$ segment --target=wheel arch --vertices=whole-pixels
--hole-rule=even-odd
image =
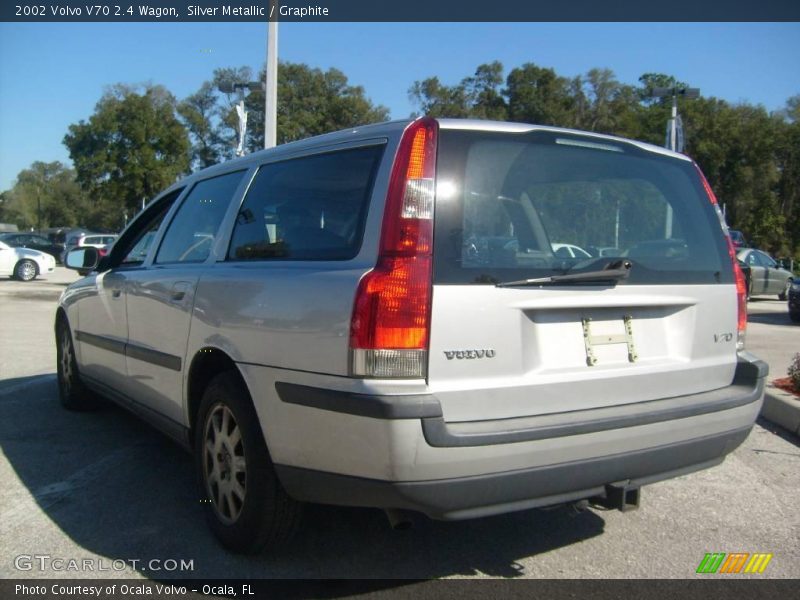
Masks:
[[[215,347],[207,346],[198,350],[192,359],[187,376],[186,387],[186,405],[189,433],[189,442],[190,446],[194,444],[194,433],[195,423],[205,389],[214,377],[225,372],[233,372],[239,377],[249,393],[249,388],[246,381],[234,360],[224,351]]]

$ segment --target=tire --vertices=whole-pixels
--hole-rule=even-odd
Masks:
[[[244,384],[236,372],[228,371],[213,378],[204,392],[195,425],[194,448],[196,469],[201,497],[210,529],[224,547],[236,553],[251,554],[266,550],[271,552],[288,541],[296,529],[301,511],[301,504],[288,496],[277,478],[251,398]]]
[[[69,410],[81,411],[95,409],[98,405],[97,398],[85,387],[80,378],[75,353],[73,340],[69,326],[65,318],[60,318],[56,330],[57,368],[57,377],[60,401],[63,407]]]
[[[790,311],[789,314],[791,321],[798,323],[800,323],[800,311],[794,312]]]
[[[30,281],[34,279],[38,276],[39,272],[38,266],[35,261],[28,259],[22,259],[14,266],[14,277],[21,281]]]
[[[788,298],[788,294],[792,284],[792,279],[787,279],[782,292],[778,294],[778,299],[785,302]]]

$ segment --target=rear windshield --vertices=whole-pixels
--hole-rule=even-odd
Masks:
[[[511,134],[442,130],[439,142],[435,228],[435,283],[485,284],[601,269],[615,261],[628,258],[634,266],[623,284],[730,283],[733,279],[719,218],[708,200],[692,163],[651,153],[624,142],[550,132]]]

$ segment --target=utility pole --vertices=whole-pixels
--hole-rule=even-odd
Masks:
[[[41,207],[40,188],[38,184],[36,187],[37,209],[37,233],[41,233]]]
[[[277,56],[278,48],[278,25],[277,21],[278,11],[277,0],[270,0],[269,7],[267,46],[265,76],[265,111],[264,134],[264,148],[270,148],[276,146],[277,134],[277,80],[278,60]]]

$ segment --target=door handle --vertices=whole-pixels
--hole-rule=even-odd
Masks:
[[[192,282],[180,281],[173,284],[170,293],[170,301],[175,302],[180,302],[184,300],[188,292],[190,292],[192,288]]]

